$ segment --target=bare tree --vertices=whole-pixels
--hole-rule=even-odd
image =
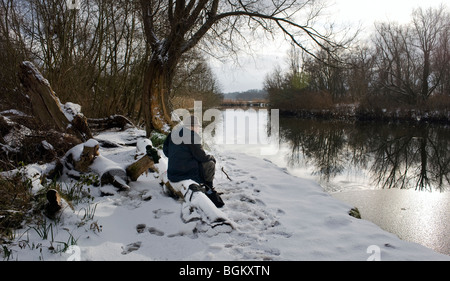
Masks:
[[[379,81],[388,92],[390,94],[395,94],[403,101],[415,104],[420,104],[426,101],[434,92],[441,82],[445,68],[448,63],[448,52],[442,50],[447,47],[448,41],[449,17],[444,6],[438,7],[440,8],[424,10],[420,8],[413,11],[411,24],[404,25],[400,25],[393,23],[385,23],[376,25],[377,31],[375,42],[379,59],[377,60],[378,76]]]
[[[432,64],[432,57],[438,50],[441,37],[447,32],[450,26],[448,22],[449,17],[443,5],[436,9],[431,8],[426,10],[419,8],[413,11],[413,22],[415,39],[416,41],[414,45],[422,52],[422,58],[421,62],[423,63],[422,71],[420,95],[421,101],[425,101],[434,91],[439,84],[441,79],[442,73],[442,69],[436,69],[433,73]],[[448,63],[448,59],[444,64]]]
[[[357,47],[354,51],[349,54],[347,60],[351,67],[346,70],[346,78],[348,85],[348,91],[347,96],[350,100],[355,101],[359,101],[366,97],[370,90],[373,77],[374,62],[374,58],[373,51],[369,46],[362,45]]]
[[[8,0],[0,0],[0,64],[2,68],[0,72],[0,109],[9,107],[16,104],[25,105],[24,97],[19,94],[17,85],[20,83],[18,77],[19,67],[20,63],[30,54],[23,48],[25,41],[20,31],[22,23],[16,9],[18,1]],[[24,111],[26,108],[19,108]]]
[[[199,54],[198,50],[195,49],[185,54],[179,63],[172,84],[170,96],[171,105],[175,108],[194,108],[194,101],[202,101],[203,110],[219,105],[223,98],[218,81],[212,71],[205,59]]]
[[[319,1],[315,0],[256,1],[232,0],[225,1],[213,0],[186,1],[186,0],[169,1],[161,0],[140,0],[145,34],[151,54],[144,79],[143,108],[145,115],[147,135],[153,130],[163,131],[171,123],[169,103],[169,92],[175,71],[182,55],[203,41],[211,39],[220,44],[229,44],[233,46],[233,35],[238,35],[242,38],[246,37],[238,31],[244,26],[251,30],[261,28],[268,33],[281,32],[296,45],[308,53],[313,54],[312,50],[301,40],[303,35],[316,45],[331,52],[340,45],[332,41],[330,34],[320,32],[312,26],[314,21],[317,17],[321,7]],[[297,23],[294,18],[297,12],[307,10],[311,11],[305,15],[304,24]]]

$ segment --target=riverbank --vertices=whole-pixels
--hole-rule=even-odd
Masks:
[[[421,245],[401,240],[396,236],[383,230],[371,222],[351,217],[348,213],[352,207],[330,196],[314,181],[296,177],[269,161],[235,152],[213,145],[210,149],[217,159],[216,176],[216,186],[226,204],[222,210],[236,226],[232,231],[209,227],[200,220],[184,221],[181,214],[183,204],[166,195],[163,191],[155,174],[144,174],[135,182],[130,183],[131,190],[119,192],[113,186],[95,187],[86,183],[79,187],[91,197],[87,202],[81,202],[64,210],[63,216],[56,222],[49,221],[26,225],[23,229],[16,231],[12,243],[4,246],[2,251],[8,250],[10,260],[65,260],[77,257],[82,260],[201,260],[252,261],[273,260],[277,261],[330,260],[450,260],[450,256],[439,254]],[[136,129],[129,129],[123,132],[111,131],[94,136],[99,140],[105,140],[118,146],[100,147],[100,154],[112,161],[124,166],[134,161],[136,148],[129,145],[146,136],[144,132]],[[34,164],[26,167],[27,172],[33,180],[33,189],[36,193],[41,187],[38,175],[47,170],[47,166]],[[63,247],[71,242],[77,251],[66,252]],[[66,179],[59,182],[60,186],[71,185],[70,181]],[[42,234],[46,228],[48,235],[44,238]]]
[[[450,110],[444,110],[421,109],[403,108],[397,108],[393,109],[383,108],[374,108],[351,104],[339,104],[327,109],[304,109],[288,110],[280,109],[280,115],[286,117],[290,117],[318,119],[333,120],[368,121],[397,122],[424,122],[440,124],[450,124]]]

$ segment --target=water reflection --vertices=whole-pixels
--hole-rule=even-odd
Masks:
[[[450,193],[428,192],[417,192],[413,190],[450,190],[450,127],[424,124],[397,124],[333,121],[310,120],[291,118],[280,118],[279,138],[275,143],[278,154],[268,156],[260,155],[261,147],[266,147],[265,141],[259,144],[248,143],[237,145],[246,141],[248,135],[256,134],[261,135],[268,134],[262,139],[267,140],[276,133],[270,131],[269,121],[271,118],[267,111],[258,111],[258,124],[246,127],[246,134],[239,134],[228,122],[235,122],[226,117],[231,113],[224,110],[216,121],[220,129],[215,131],[214,137],[205,143],[230,144],[226,148],[268,160],[287,170],[292,174],[304,178],[309,178],[311,173],[315,175],[311,180],[318,180],[323,188],[337,198],[359,209],[363,218],[378,224],[380,227],[397,235],[402,239],[424,245],[444,254],[450,254],[450,242],[448,236],[450,225],[444,222],[449,221],[449,210]],[[256,111],[232,112],[242,117],[248,114],[256,114]],[[230,142],[223,142],[227,135],[232,138]],[[245,119],[240,119],[240,123],[246,123]]]
[[[328,182],[351,167],[354,169],[369,170],[373,184],[381,188],[392,188],[424,190],[448,190],[450,186],[450,156],[449,151],[450,129],[444,126],[437,126],[426,124],[413,124],[355,123],[339,121],[330,121],[310,120],[291,118],[280,118],[280,143],[289,146],[291,152],[288,158],[288,162],[291,167],[299,166],[309,166],[313,168],[313,173],[320,176],[321,181]]]

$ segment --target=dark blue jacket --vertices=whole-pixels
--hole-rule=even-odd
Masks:
[[[190,179],[195,181],[198,183],[204,183],[201,171],[201,163],[214,160],[214,157],[206,154],[201,145],[201,140],[199,135],[192,130],[175,129],[171,134],[170,133],[164,143],[163,150],[164,154],[168,157],[168,179],[173,182],[177,182]],[[190,141],[183,142],[179,144],[175,144],[172,138],[172,134],[183,137],[183,132],[190,132]]]

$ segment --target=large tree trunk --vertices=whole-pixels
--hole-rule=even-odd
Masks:
[[[422,76],[421,99],[420,97],[420,99],[419,104],[424,103],[428,99],[429,93],[429,82],[428,82],[430,74],[430,53],[426,51],[424,53],[424,62]]]
[[[163,133],[168,134],[172,126],[171,116],[166,102],[166,98],[169,94],[171,81],[172,77],[169,64],[164,62],[164,60],[156,59],[152,59],[147,70],[144,81],[143,104],[144,114],[146,125],[147,137],[154,130]]]

